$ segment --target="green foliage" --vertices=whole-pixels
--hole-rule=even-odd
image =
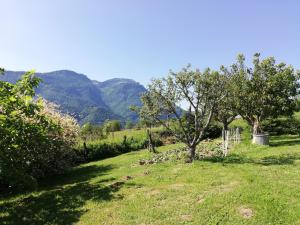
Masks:
[[[300,100],[299,95],[296,100],[296,105],[295,110],[298,112],[300,112]]]
[[[107,137],[104,135],[103,128],[101,126],[97,125],[93,125],[89,123],[87,123],[83,125],[80,130],[80,137],[85,141],[89,141],[97,139],[101,139]]]
[[[119,131],[114,132],[114,135],[103,136],[101,139],[98,135],[93,138],[82,140],[86,142],[86,150],[83,143],[83,142],[76,147],[76,152],[79,157],[83,160],[83,156],[87,150],[87,155],[85,160],[92,161],[116,156],[125,153],[133,151],[137,151],[148,147],[149,141],[145,127],[140,129],[131,129]],[[173,144],[180,141],[174,137],[172,132],[161,127],[155,127],[151,129],[151,132],[154,146],[157,147],[162,145],[166,145]],[[220,137],[222,128],[219,124],[213,123],[209,125],[204,135],[203,134],[203,139],[214,139]],[[92,125],[86,123],[81,129],[81,134],[87,130],[91,130]]]
[[[233,76],[224,66],[221,66],[221,70],[219,74],[219,79],[222,80],[224,90],[224,94],[221,99],[220,99],[216,105],[216,108],[214,114],[214,118],[218,121],[223,124],[223,128],[224,130],[228,130],[228,126],[235,118],[238,114],[237,110],[236,109],[236,96],[234,91],[234,87]]]
[[[76,137],[76,123],[68,117],[61,117],[59,113],[55,111],[51,107],[47,107],[41,99],[34,101],[35,89],[41,80],[34,76],[34,72],[27,72],[16,84],[0,81],[0,180],[2,184],[8,185],[12,188],[17,188],[22,189],[36,186],[38,178],[43,177],[47,174],[51,174],[61,172],[70,165],[72,152],[71,147]]]
[[[300,135],[300,121],[295,119],[294,117],[288,117],[284,118],[280,118],[272,119],[265,120],[262,124],[262,129],[272,135],[282,135],[287,134],[296,135]]]
[[[203,135],[202,140],[207,139],[215,139],[220,137],[222,133],[222,126],[220,124],[216,123],[211,123],[213,124],[210,124],[206,130]]]
[[[148,145],[148,138],[146,134],[145,130],[137,130],[139,131],[131,130],[122,131],[116,132],[114,136],[110,136],[105,139],[101,139],[91,140],[86,143],[87,153],[86,160],[91,161],[107,158],[115,156],[132,151],[137,151],[146,148]],[[154,131],[153,137],[153,141],[155,146],[160,146],[163,144],[162,140],[159,135],[159,130]],[[83,145],[78,146],[76,151],[78,156],[82,156],[86,150]]]
[[[125,129],[132,129],[135,125],[131,120],[127,120],[125,125]]]
[[[106,120],[104,124],[103,125],[103,129],[107,135],[108,134],[112,132],[119,131],[120,131],[122,127],[120,121],[116,120]]]

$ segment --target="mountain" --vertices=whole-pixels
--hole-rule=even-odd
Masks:
[[[129,105],[141,105],[140,95],[147,90],[140,84],[130,79],[123,79],[117,78],[101,82],[91,80],[85,75],[67,70],[61,70],[47,73],[36,73],[43,81],[37,89],[36,93],[51,102],[53,102],[59,105],[62,112],[71,114],[82,124],[89,122],[95,124],[101,124],[107,119],[117,119],[123,122],[129,119],[132,120],[137,120],[137,115],[129,110]],[[4,76],[0,78],[2,80],[14,83],[21,77],[24,72],[6,71]]]
[[[126,79],[114,78],[116,79],[111,79],[103,82],[99,82],[95,81],[94,82],[96,86],[99,90],[109,108],[116,114],[122,115],[125,118],[132,120],[136,120],[137,117],[135,113],[129,110],[128,111],[128,107],[132,105],[140,106],[141,104],[140,98],[142,93],[146,91],[145,87],[134,81],[130,79]]]

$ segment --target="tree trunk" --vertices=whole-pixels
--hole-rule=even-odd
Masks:
[[[191,146],[189,147],[190,157],[190,162],[192,162],[194,160],[195,156],[196,147],[195,146]]]
[[[150,129],[147,129],[148,141],[149,141],[148,146],[149,151],[155,153],[156,153],[156,152],[153,141],[152,136]]]
[[[223,126],[222,137],[225,142],[226,139],[226,131],[228,131],[228,123],[224,121],[223,122]]]
[[[228,130],[228,123],[227,122],[223,122],[223,128],[224,130]]]
[[[262,133],[262,131],[260,126],[260,122],[257,120],[256,119],[253,123],[253,134],[258,134]]]
[[[84,149],[83,153],[84,157],[84,160],[87,161],[88,159],[88,152],[89,154],[88,149],[85,141],[83,144]]]

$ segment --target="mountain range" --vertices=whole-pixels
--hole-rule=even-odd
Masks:
[[[124,123],[127,120],[137,121],[138,116],[128,108],[132,105],[141,106],[140,96],[146,91],[144,86],[135,81],[130,79],[116,78],[102,82],[91,80],[85,75],[68,70],[61,70],[57,71],[44,73],[36,73],[36,75],[42,79],[42,82],[35,92],[48,101],[58,104],[62,112],[67,113],[75,117],[81,125],[88,122],[94,124],[101,124],[108,119],[117,119]],[[6,71],[4,75],[0,77],[0,79],[8,82],[15,83],[25,73],[22,71]]]

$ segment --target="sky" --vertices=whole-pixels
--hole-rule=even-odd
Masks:
[[[178,71],[189,63],[195,68],[204,69],[208,67],[218,69],[220,65],[229,65],[233,63],[238,53],[243,53],[250,62],[254,52],[260,52],[262,57],[273,56],[278,60],[291,64],[296,68],[300,70],[300,0],[253,0],[249,1],[235,0],[209,0],[205,1],[197,0],[0,0],[0,66],[8,70],[29,70],[34,69],[38,72],[46,72],[63,69],[71,70],[82,73],[95,80],[102,81],[116,77],[131,78],[145,85],[153,78],[162,77],[168,74],[169,70]]]

